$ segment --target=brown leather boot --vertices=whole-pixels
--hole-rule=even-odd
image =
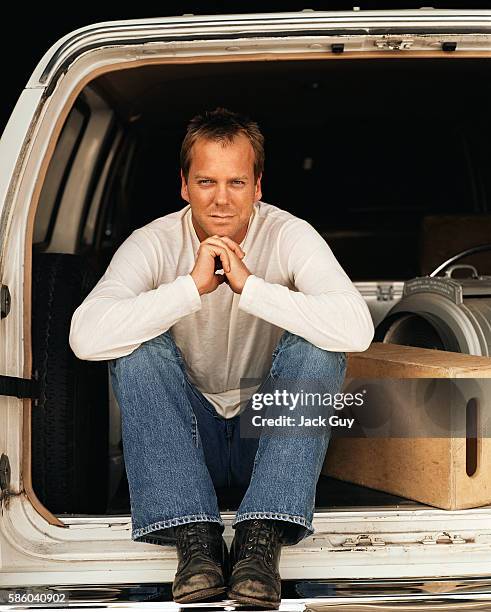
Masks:
[[[235,529],[235,533],[230,552],[230,566],[233,567],[227,597],[240,603],[258,606],[265,608],[278,608],[281,601],[281,580],[279,572],[279,564],[281,552],[281,521],[266,519],[256,519],[239,522]]]
[[[178,556],[178,566],[172,587],[174,602],[183,603],[201,601],[225,592],[229,573],[229,556],[226,544],[221,534],[223,529],[218,523],[208,521],[189,523],[175,527],[177,552]]]

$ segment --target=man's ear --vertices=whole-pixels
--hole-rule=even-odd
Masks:
[[[189,194],[186,180],[183,173],[182,169],[180,170],[181,182],[181,196],[185,201],[190,202]]]
[[[255,188],[254,201],[256,201],[260,200],[262,196],[261,181],[262,177],[262,173],[261,173],[258,178],[256,182]]]

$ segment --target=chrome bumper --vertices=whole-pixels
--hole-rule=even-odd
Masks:
[[[321,612],[325,611],[366,612],[405,612],[427,610],[470,610],[491,612],[491,577],[406,580],[313,580],[283,581],[280,612]],[[178,604],[172,601],[171,583],[156,584],[97,585],[77,586],[62,585],[27,588],[3,587],[0,610],[34,609],[53,610],[81,608],[87,610],[95,608],[156,610],[174,612],[180,609],[224,610],[231,611],[236,609],[254,610],[251,606],[239,606],[232,600],[219,600],[194,604]],[[65,602],[57,605],[34,603],[7,603],[6,595],[10,593],[36,593],[49,592],[63,594]]]

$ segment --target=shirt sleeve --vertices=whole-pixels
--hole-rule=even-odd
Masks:
[[[131,354],[141,343],[165,332],[181,318],[201,309],[201,296],[190,274],[178,276],[174,281],[155,287],[158,274],[158,247],[152,244],[152,237],[140,227],[132,233],[116,251],[105,273],[72,316],[69,337],[69,344],[76,356],[84,360],[95,361],[112,359]]]
[[[368,306],[337,260],[328,244],[307,221],[295,219],[286,223],[280,232],[276,246],[280,264],[295,290],[282,285],[268,282],[252,273],[246,281],[238,305],[239,309],[302,337],[322,350],[346,352],[362,352],[368,348],[374,337],[374,326]]]

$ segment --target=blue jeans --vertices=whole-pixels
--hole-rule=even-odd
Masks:
[[[123,448],[130,495],[133,540],[161,544],[175,543],[174,526],[196,521],[213,521],[224,527],[217,502],[216,489],[229,486],[243,488],[245,492],[233,522],[233,528],[241,521],[257,518],[274,519],[284,522],[282,545],[293,545],[314,533],[312,522],[314,511],[316,487],[330,438],[330,427],[325,427],[322,434],[294,436],[261,435],[257,438],[240,437],[239,415],[227,420],[218,414],[214,407],[188,379],[184,360],[169,331],[142,344],[129,355],[108,361],[113,390],[121,411]],[[258,393],[266,382],[270,385],[279,379],[321,379],[325,391],[333,394],[341,391],[346,369],[346,353],[319,349],[301,337],[285,331],[273,353],[272,366]]]

